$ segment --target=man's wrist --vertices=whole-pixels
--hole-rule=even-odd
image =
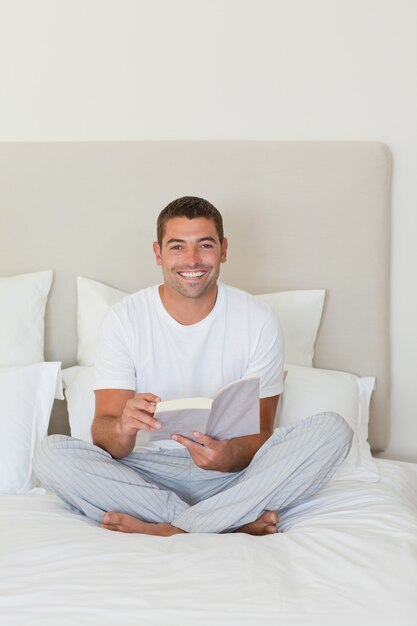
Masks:
[[[123,458],[131,453],[135,445],[136,437],[136,432],[130,435],[123,432],[121,425],[121,418],[106,416],[102,416],[94,419],[92,432],[94,444],[105,450],[115,458]]]
[[[217,468],[217,471],[230,472],[228,473],[240,471],[245,468],[250,463],[252,456],[248,451],[245,444],[240,441],[238,437],[237,439],[228,440],[227,444],[228,444],[224,451],[224,459],[221,467]]]
[[[253,435],[244,437],[241,437],[230,440],[230,461],[229,463],[230,469],[225,470],[231,472],[240,471],[248,466],[257,452],[269,437],[269,433],[262,432],[257,435]]]

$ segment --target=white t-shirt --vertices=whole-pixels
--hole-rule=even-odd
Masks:
[[[100,330],[95,361],[95,389],[131,389],[138,393],[148,392],[157,395],[163,400],[198,396],[213,397],[222,386],[241,378],[256,376],[260,377],[260,398],[282,394],[283,386],[283,350],[282,335],[278,320],[268,305],[245,292],[218,282],[218,292],[215,305],[209,315],[196,324],[182,325],[170,316],[161,302],[158,286],[154,286],[125,297],[113,306],[107,315]],[[169,445],[180,445],[170,440]]]

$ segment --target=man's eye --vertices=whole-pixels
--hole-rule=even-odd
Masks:
[[[213,248],[213,244],[207,243],[203,244],[202,245],[203,248],[209,249]]]
[[[175,245],[170,248],[172,250],[181,250],[181,246],[179,245]]]

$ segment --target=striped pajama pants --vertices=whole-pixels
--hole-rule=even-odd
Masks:
[[[72,508],[99,523],[106,511],[115,511],[129,514],[144,521],[170,523],[188,532],[213,533],[229,532],[256,519],[266,510],[274,510],[281,514],[290,507],[309,498],[328,482],[347,455],[351,445],[353,433],[343,418],[336,413],[322,413],[277,429],[258,451],[245,469],[230,473],[202,469],[196,466],[185,448],[162,449],[155,451],[137,449],[123,459],[114,459],[105,450],[86,442],[61,435],[48,436],[40,446],[34,460],[34,470],[44,486],[54,492]]]

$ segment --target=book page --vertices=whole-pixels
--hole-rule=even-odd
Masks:
[[[192,398],[178,399],[158,403],[154,416],[163,425],[159,430],[149,431],[149,441],[159,441],[169,439],[174,434],[178,434],[193,440],[192,432],[196,431],[218,439],[226,439],[260,433],[259,389],[260,383],[259,378],[254,377],[236,381],[226,386],[219,391],[213,401],[207,398]]]
[[[209,408],[193,408],[179,408],[172,410],[161,411],[155,414],[155,418],[163,425],[160,429],[153,431],[149,431],[149,441],[159,441],[169,439],[172,434],[178,434],[193,440],[192,433],[195,431],[205,433],[207,428],[207,423],[210,412]]]
[[[236,437],[257,434],[260,432],[260,414],[259,397],[260,381],[258,377],[254,377],[237,381],[226,387],[217,395],[213,402],[208,427],[210,436],[219,439],[230,439]]]
[[[191,397],[189,398],[181,398],[169,400],[162,401],[156,404],[155,417],[159,414],[163,412],[189,408],[206,409],[210,410],[213,402],[213,400],[209,398],[201,397]]]

